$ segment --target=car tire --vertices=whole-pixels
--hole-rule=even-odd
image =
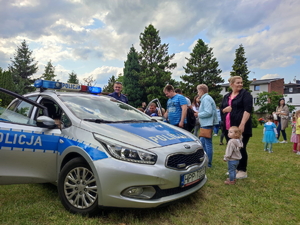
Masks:
[[[65,208],[72,213],[77,214],[88,215],[90,216],[96,214],[98,211],[98,196],[96,179],[94,174],[88,164],[83,158],[78,157],[71,160],[64,166],[59,175],[58,184],[58,193],[61,201]]]

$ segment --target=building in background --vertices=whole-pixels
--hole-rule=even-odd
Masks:
[[[285,99],[287,104],[295,106],[295,111],[300,110],[300,80],[296,80],[296,83],[289,83],[284,85],[284,95],[286,95]]]

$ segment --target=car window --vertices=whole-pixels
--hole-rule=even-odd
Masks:
[[[100,96],[86,95],[78,96],[74,97],[74,95],[63,95],[59,96],[65,104],[78,118],[83,119],[101,119],[106,121],[110,121],[114,122],[130,120],[144,120],[151,121],[145,114],[134,108],[128,105],[118,101],[112,98]]]
[[[8,108],[9,110],[14,111],[17,106],[21,101],[19,100],[15,100],[13,103],[12,102]]]
[[[34,106],[29,103],[22,101],[21,101],[15,109],[15,111],[14,111],[7,109],[6,108],[0,116],[0,120],[7,122],[17,123],[19,124],[36,125],[36,121],[30,118],[29,118],[31,110],[32,110],[33,107]]]
[[[15,110],[16,113],[28,117],[30,112],[33,107],[32,105],[26,102],[22,101],[17,107]]]
[[[150,101],[145,110],[145,113],[149,115],[150,117],[151,115],[150,107],[152,103],[155,103],[156,109],[156,114],[158,114],[154,116],[157,116],[162,117],[164,115],[165,111],[161,106],[160,101],[156,98],[154,99],[151,101]]]
[[[44,98],[39,102],[48,109],[48,116],[53,119],[54,119],[59,128],[66,128],[71,126],[71,121],[68,117],[62,110],[60,106],[51,98]],[[38,112],[37,117],[39,116],[43,116],[44,114],[42,109],[39,109]]]
[[[12,111],[15,111],[17,107],[22,101],[20,99],[16,99],[9,105],[8,109]],[[37,97],[38,96],[32,96],[30,97],[26,97],[29,99],[33,101],[36,101]]]

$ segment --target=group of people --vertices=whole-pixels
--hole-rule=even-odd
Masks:
[[[265,144],[264,151],[268,151],[269,153],[273,153],[272,149],[272,145],[279,142],[280,133],[282,133],[283,139],[280,143],[287,143],[287,138],[285,130],[288,126],[289,122],[289,111],[288,107],[285,103],[284,98],[281,98],[276,109],[272,114],[267,116],[267,121],[264,125],[264,132],[263,141]],[[292,130],[290,141],[293,143],[293,147],[292,151],[298,155],[300,155],[300,110],[297,110],[292,116],[291,124]]]
[[[228,162],[229,178],[225,182],[225,184],[234,184],[236,179],[240,179],[247,178],[247,170],[248,156],[246,148],[249,140],[252,135],[252,125],[251,116],[253,103],[253,99],[250,93],[243,88],[243,82],[241,76],[234,76],[229,79],[229,81],[232,91],[225,95],[222,101],[219,112],[221,117],[222,130],[227,142],[226,153],[223,159]],[[198,95],[193,99],[193,109],[199,121],[200,133],[200,140],[205,151],[208,157],[208,167],[212,167],[213,153],[212,134],[214,126],[220,124],[218,117],[218,113],[216,105],[212,97],[208,93],[208,88],[206,84],[201,84],[197,86]],[[165,94],[169,99],[167,103],[167,110],[165,115],[171,124],[179,127],[184,128],[186,113],[187,103],[184,96],[176,94],[173,87],[171,85],[167,85],[164,89]],[[211,135],[207,136],[201,136],[201,130],[210,133]],[[193,134],[197,135],[197,129],[195,129]]]
[[[250,93],[243,88],[243,79],[239,76],[234,76],[229,79],[229,81],[232,91],[225,95],[220,106],[219,112],[223,126],[221,128],[227,142],[226,153],[223,159],[228,162],[229,178],[225,182],[225,184],[234,184],[236,179],[240,179],[247,178],[247,165],[248,161],[247,146],[249,140],[252,135],[252,127],[251,116],[253,104],[253,99]],[[214,100],[208,93],[208,86],[204,84],[198,84],[197,89],[198,94],[195,97],[192,104],[188,102],[186,97],[179,93],[177,93],[172,85],[166,85],[163,91],[167,98],[168,98],[166,111],[163,116],[173,125],[185,129],[186,123],[187,108],[192,107],[195,112],[198,122],[196,126],[200,127],[200,136],[201,134],[201,130],[210,133],[211,135],[199,138],[208,157],[208,167],[212,167],[213,153],[212,136],[214,126],[220,124],[217,108]],[[116,93],[110,95],[119,100],[127,100],[126,96],[117,91],[121,88],[115,90]],[[194,134],[197,136],[198,128],[194,129]]]

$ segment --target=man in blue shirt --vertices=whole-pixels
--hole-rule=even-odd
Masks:
[[[128,104],[128,100],[126,96],[122,94],[121,95],[122,87],[122,83],[120,82],[115,82],[114,87],[114,92],[109,94],[108,96],[114,97],[116,99],[123,102]]]
[[[167,85],[163,90],[167,98],[168,97],[169,98],[167,104],[167,110],[163,117],[168,118],[170,124],[183,128],[184,128],[184,125],[187,112],[187,103],[186,98],[182,95],[175,93],[174,88],[172,85]]]

